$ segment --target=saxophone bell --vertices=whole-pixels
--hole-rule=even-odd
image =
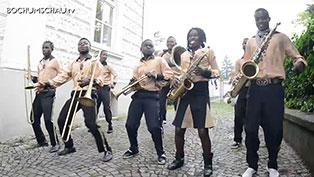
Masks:
[[[248,79],[253,79],[257,76],[259,72],[259,68],[257,64],[253,61],[247,61],[244,63],[243,64],[241,68],[241,72],[245,78],[246,77]]]

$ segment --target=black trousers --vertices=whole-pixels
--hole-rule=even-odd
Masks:
[[[112,123],[112,114],[110,106],[110,87],[106,86],[104,86],[97,90],[98,99],[97,100],[97,113],[99,113],[99,109],[102,102],[103,104],[103,108],[105,115],[106,120],[109,125],[113,124]]]
[[[40,94],[36,94],[35,99],[33,102],[34,122],[32,125],[35,135],[36,139],[38,143],[42,143],[46,141],[45,136],[42,131],[40,124],[41,123],[40,119],[43,113],[44,117],[45,126],[48,132],[50,139],[51,145],[53,146],[57,144],[58,142],[53,122],[52,118],[52,114],[53,104],[55,96],[55,90],[43,90],[45,91],[38,93]],[[31,111],[31,113],[31,118],[33,115]]]
[[[96,123],[96,107],[90,107],[82,105],[78,103],[77,111],[76,112],[82,109],[85,120],[84,121],[86,126],[90,131],[94,137],[96,142],[97,147],[99,152],[103,152],[105,151],[102,137],[100,131],[98,130],[98,126]],[[75,100],[71,108],[70,107],[71,101],[73,97],[74,91],[72,91],[70,99],[66,101],[59,115],[58,122],[59,129],[61,135],[65,124],[66,119],[68,112],[68,110],[71,109],[68,122],[67,122],[65,134],[67,134],[69,129],[68,128],[73,118],[75,104],[78,100],[79,90],[75,96]],[[71,148],[74,146],[72,138],[70,134],[69,142],[65,142],[65,148]],[[92,94],[92,98],[96,101],[96,94],[93,90]],[[83,91],[81,96],[84,96],[86,91]],[[64,137],[65,141],[66,137]]]
[[[130,144],[130,150],[134,152],[138,152],[139,151],[137,138],[138,134],[138,130],[143,113],[144,113],[146,122],[148,129],[152,136],[156,151],[158,156],[164,154],[162,137],[161,133],[161,129],[159,113],[160,106],[159,103],[159,96],[158,92],[142,91],[137,91],[132,97],[132,101],[129,107],[128,114],[127,122],[126,123],[126,127]]]
[[[244,87],[240,90],[239,94],[235,107],[235,111],[234,128],[234,141],[237,142],[242,142],[242,135],[244,123],[245,118],[246,114],[246,110],[247,100],[246,96],[247,96],[248,87]]]
[[[245,124],[246,138],[245,142],[247,150],[247,156],[246,156],[249,167],[257,170],[258,166],[258,156],[257,152],[259,148],[259,143],[260,143],[258,135],[259,127],[261,125],[263,129],[265,138],[266,145],[268,150],[269,157],[268,166],[270,168],[278,169],[277,160],[279,150],[283,135],[284,104],[284,88],[279,84],[273,84],[265,86],[259,86],[252,84],[248,92],[247,115],[245,120]]]
[[[168,86],[163,87],[161,91],[159,92],[160,100],[159,99],[160,107],[160,115],[159,113],[161,121],[166,120],[167,106],[167,95],[170,89],[170,88],[169,84]]]

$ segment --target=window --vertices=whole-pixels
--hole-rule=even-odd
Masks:
[[[111,0],[97,0],[96,16],[95,21],[94,37],[94,41],[98,43],[105,44],[109,47],[111,46],[112,27],[113,15],[114,6],[113,3],[115,1]]]

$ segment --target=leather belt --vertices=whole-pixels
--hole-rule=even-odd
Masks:
[[[265,86],[273,84],[277,84],[281,85],[283,80],[284,79],[272,78],[259,78],[261,79],[257,79],[251,80],[251,84],[254,85],[261,86]]]

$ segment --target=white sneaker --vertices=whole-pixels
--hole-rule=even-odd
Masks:
[[[255,173],[256,175],[256,170],[254,170],[254,169],[249,167],[243,174],[242,177],[252,177]]]
[[[269,177],[279,177],[279,172],[275,169],[271,168],[267,168],[267,170],[269,173]]]

